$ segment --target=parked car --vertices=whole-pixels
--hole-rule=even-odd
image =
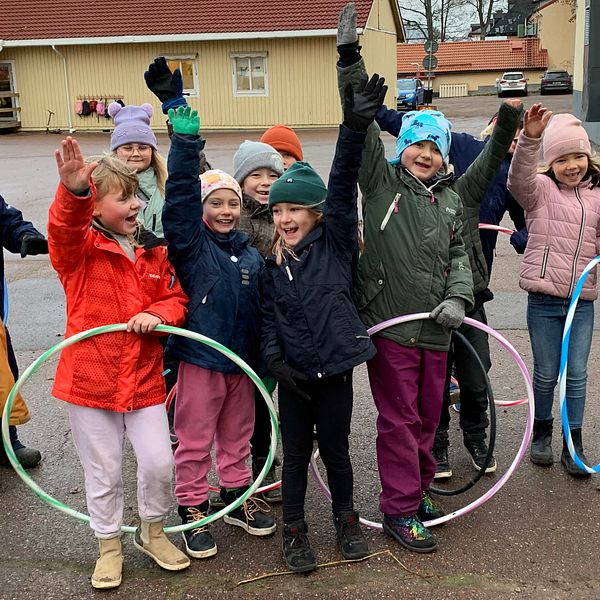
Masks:
[[[408,107],[413,110],[417,110],[418,106],[424,104],[424,89],[422,81],[416,78],[411,78],[407,79],[397,79],[397,110]]]
[[[551,92],[557,92],[572,93],[573,90],[571,74],[570,76],[567,71],[561,70],[548,70],[542,77],[540,85],[540,94],[545,94]]]
[[[506,93],[514,93],[518,92],[526,96],[528,93],[527,82],[528,80],[522,72],[518,72],[505,72],[502,77],[496,80],[496,84],[498,96],[499,97]]]

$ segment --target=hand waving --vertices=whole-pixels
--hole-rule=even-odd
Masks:
[[[188,106],[179,106],[176,111],[171,108],[168,112],[168,116],[173,128],[174,133],[182,134],[197,135],[199,134],[200,124],[200,119],[197,111]]]
[[[355,90],[349,83],[344,90],[343,109],[344,116],[343,123],[349,128],[358,132],[366,132],[369,126],[373,121],[377,112],[384,102],[388,87],[384,84],[386,80],[375,73],[368,81],[364,80],[359,83]]]
[[[348,2],[342,9],[338,17],[337,40],[337,46],[353,43],[358,41],[357,28],[357,14],[354,2]]]
[[[550,110],[538,103],[537,103],[525,112],[524,119],[524,125],[523,130],[525,135],[530,138],[540,138],[553,114]]]
[[[98,164],[97,162],[86,163],[77,141],[70,136],[62,141],[62,156],[60,150],[55,150],[55,156],[59,174],[62,183],[69,191],[75,195],[82,195],[90,186],[91,174]]]
[[[162,104],[162,111],[166,114],[169,108],[175,108],[186,104],[183,94],[183,82],[181,72],[179,67],[172,73],[165,57],[158,57],[149,65],[148,70],[143,74],[148,88],[158,97]]]

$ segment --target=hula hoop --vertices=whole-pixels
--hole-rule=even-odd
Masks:
[[[566,394],[566,386],[569,345],[572,323],[583,286],[589,273],[596,265],[600,260],[600,256],[597,256],[589,262],[583,271],[574,289],[564,326],[561,348],[561,353],[559,377],[559,399],[563,431],[568,448],[572,458],[576,465],[583,471],[592,474],[600,472],[600,463],[592,467],[585,464],[578,455],[574,447],[571,435],[567,409]]]
[[[484,331],[496,339],[512,355],[520,370],[526,385],[528,398],[528,408],[527,421],[522,442],[515,458],[507,470],[490,489],[481,496],[465,506],[437,519],[427,521],[423,524],[428,527],[441,524],[469,513],[482,505],[496,494],[505,484],[519,465],[525,454],[528,447],[532,432],[534,413],[534,399],[531,378],[523,360],[512,344],[496,331],[484,323],[465,317],[464,323],[468,324]],[[367,331],[371,335],[394,325],[417,320],[430,319],[429,313],[418,313],[410,315],[404,315],[390,319],[372,327]],[[311,459],[310,468],[316,482],[326,496],[331,499],[329,490],[319,473],[314,454]],[[365,519],[361,517],[359,521],[369,528],[382,530],[382,523]]]
[[[514,234],[514,230],[494,224],[480,223],[478,227],[481,229],[487,230],[491,230],[510,235]]]
[[[36,483],[31,478],[19,462],[10,443],[8,424],[10,414],[15,397],[22,387],[48,358],[65,348],[80,341],[100,334],[126,331],[127,324],[113,324],[94,328],[84,331],[67,338],[46,351],[27,368],[15,383],[8,396],[2,417],[1,434],[6,453],[12,466],[22,480],[40,499],[59,510],[86,523],[90,522],[89,515],[76,511],[48,494]],[[259,487],[270,468],[274,457],[279,434],[278,420],[271,398],[260,378],[249,365],[229,349],[215,340],[194,332],[166,325],[158,325],[156,331],[184,337],[206,344],[229,358],[247,374],[259,390],[268,407],[271,423],[271,446],[264,467],[256,479],[236,501],[217,512],[195,522],[165,528],[164,532],[171,533],[184,531],[205,525],[222,517],[243,504]],[[120,530],[133,534],[137,527],[123,525]]]

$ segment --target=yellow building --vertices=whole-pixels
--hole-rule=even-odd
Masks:
[[[0,126],[18,122],[23,130],[39,130],[47,127],[71,130],[100,130],[112,127],[112,121],[96,113],[85,116],[76,113],[86,101],[88,109],[92,101],[106,104],[118,98],[126,104],[152,103],[155,108],[152,127],[163,128],[165,119],[158,101],[146,87],[142,74],[156,56],[166,55],[172,67],[181,66],[188,102],[200,112],[203,129],[262,129],[279,122],[295,127],[330,127],[339,123],[340,111],[335,72],[337,17],[346,0],[325,3],[319,0],[178,0],[175,6],[166,4],[163,12],[157,14],[155,0],[130,0],[115,7],[76,0],[40,3],[35,0],[2,0],[0,27],[0,102],[4,102],[4,112],[0,112]],[[360,41],[366,61],[392,84],[396,78],[396,42],[405,40],[397,0],[356,0]],[[395,85],[391,84],[388,101],[393,104]]]

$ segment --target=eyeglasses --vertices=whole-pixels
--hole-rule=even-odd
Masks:
[[[117,150],[127,154],[132,154],[137,151],[140,154],[144,154],[152,152],[152,146],[144,144],[125,144],[118,147]]]

